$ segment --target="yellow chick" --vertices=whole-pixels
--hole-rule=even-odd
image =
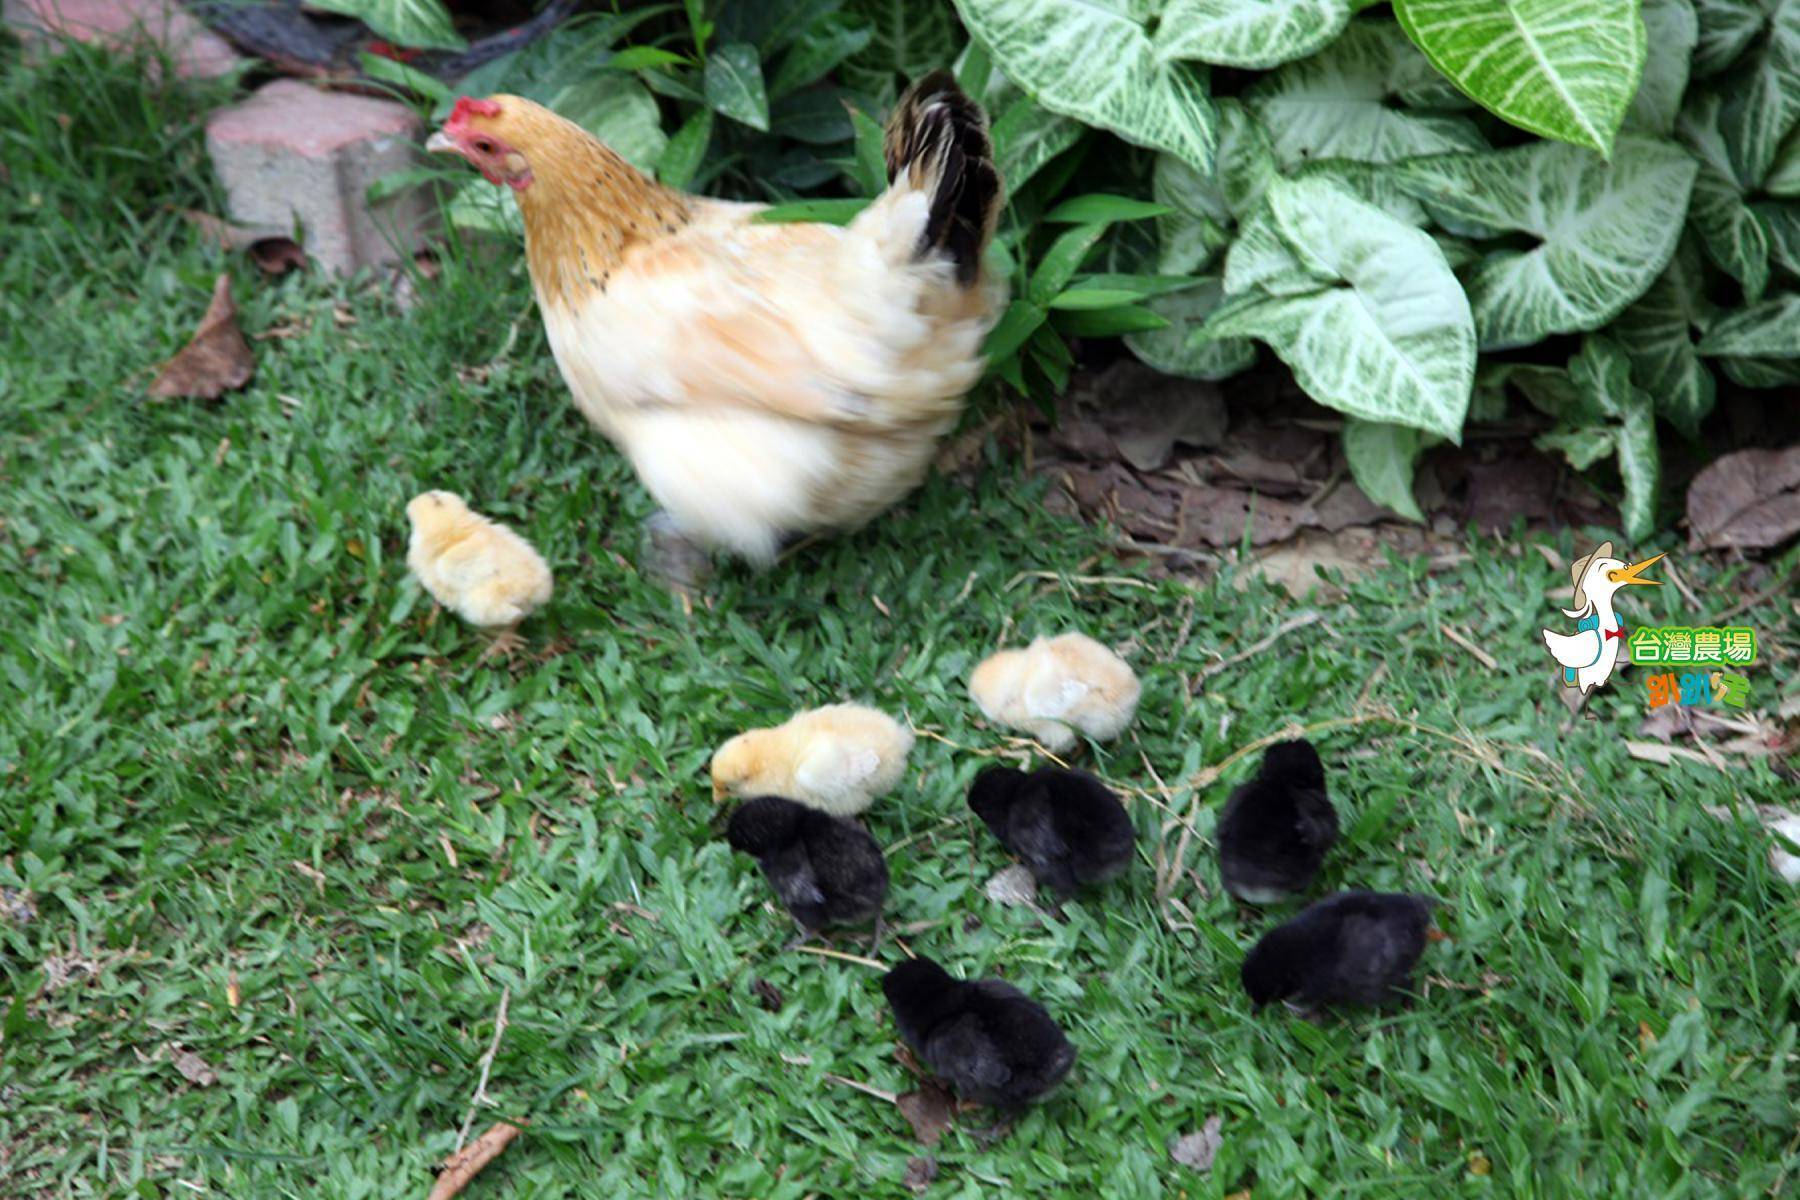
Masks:
[[[971,695],[986,716],[993,722],[1025,731],[1053,753],[1063,753],[1075,744],[1077,731],[1101,742],[1118,736],[1134,719],[1142,688],[1130,666],[1107,647],[1081,633],[1068,633],[1052,639],[1039,638],[1026,649],[1000,651],[979,664],[970,680]]]
[[[406,508],[412,529],[406,564],[422,585],[442,605],[496,637],[482,657],[511,652],[521,644],[513,630],[550,598],[553,586],[552,572],[538,552],[516,532],[471,510],[459,496],[445,491],[429,491],[414,498]]]
[[[880,711],[858,704],[837,704],[799,713],[778,727],[746,731],[727,741],[714,754],[711,765],[715,799],[737,796],[779,795],[837,816],[851,816],[866,810],[876,797],[892,789],[900,780],[915,739],[911,731]]]

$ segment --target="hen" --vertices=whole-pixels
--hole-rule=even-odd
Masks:
[[[922,481],[937,440],[952,427],[983,368],[982,344],[1001,297],[982,271],[1002,194],[984,114],[943,71],[923,78],[901,98],[885,132],[889,188],[847,225],[760,222],[761,206],[703,198],[657,184],[571,121],[520,97],[462,98],[426,148],[460,154],[492,181],[512,188],[523,217],[529,270],[552,352],[581,412],[624,452],[663,511],[656,525],[665,567],[679,583],[691,580],[696,551],[723,549],[764,564],[792,537],[863,526]]]

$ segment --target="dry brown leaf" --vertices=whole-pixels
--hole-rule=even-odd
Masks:
[[[1800,444],[1783,450],[1751,449],[1725,455],[1705,467],[1691,482],[1687,499],[1687,513],[1691,548],[1767,549],[1800,534]]]
[[[264,272],[271,275],[280,275],[306,266],[307,260],[304,249],[289,237],[263,237],[252,242],[248,248],[251,259]]]
[[[918,1090],[900,1094],[895,1101],[896,1105],[912,1126],[916,1141],[927,1147],[935,1147],[951,1123],[955,1110],[954,1100],[949,1092],[934,1083],[924,1082]]]
[[[1207,1118],[1200,1130],[1188,1134],[1174,1140],[1169,1147],[1172,1158],[1178,1163],[1199,1172],[1209,1172],[1222,1144],[1222,1118],[1215,1114]]]
[[[217,399],[227,391],[240,388],[248,382],[254,370],[254,358],[236,322],[236,308],[232,299],[230,274],[218,276],[209,306],[193,338],[162,367],[149,389],[150,396],[165,398]]]
[[[429,1194],[428,1200],[446,1200],[459,1194],[489,1162],[504,1150],[521,1132],[521,1127],[502,1121],[493,1125],[476,1140],[445,1160],[436,1181]]]
[[[915,1194],[922,1194],[935,1179],[938,1173],[938,1167],[935,1159],[928,1156],[920,1156],[909,1159],[902,1181],[904,1185]]]
[[[178,1072],[191,1083],[201,1087],[210,1087],[218,1082],[218,1076],[208,1063],[197,1054],[171,1046],[175,1053],[173,1064]]]
[[[1256,556],[1237,577],[1236,585],[1241,591],[1253,579],[1261,578],[1281,586],[1297,599],[1304,599],[1317,590],[1328,596],[1337,594],[1339,589],[1318,577],[1318,568],[1339,571],[1347,581],[1356,578],[1368,570],[1370,562],[1359,555],[1352,555],[1342,537],[1307,529],[1289,542],[1271,548]]]

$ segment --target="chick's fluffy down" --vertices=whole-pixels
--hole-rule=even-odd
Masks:
[[[490,629],[509,629],[527,618],[551,597],[553,583],[552,572],[537,551],[517,533],[471,510],[460,497],[445,491],[431,491],[414,498],[406,508],[412,527],[407,564],[424,588],[439,602],[475,626]]]
[[[773,794],[787,796],[816,809],[843,817],[866,811],[875,798],[898,785],[915,739],[913,733],[879,710],[855,704],[839,704],[799,713],[781,726],[747,731],[723,744],[713,756],[712,773],[715,797]]]
[[[1057,754],[1074,746],[1077,731],[1099,742],[1117,737],[1134,719],[1142,686],[1129,665],[1107,647],[1081,633],[1070,633],[1054,638],[1039,638],[1024,650],[1001,651],[979,664],[970,680],[972,698],[991,721],[1027,732]]]

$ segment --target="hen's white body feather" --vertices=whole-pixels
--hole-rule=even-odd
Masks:
[[[628,455],[646,487],[688,537],[766,563],[786,535],[863,525],[922,480],[937,440],[956,422],[964,395],[979,377],[993,298],[958,286],[947,257],[914,258],[927,217],[928,195],[899,183],[846,227],[757,223],[758,206],[700,200],[684,228],[630,250],[606,284],[578,298],[539,294],[539,303],[556,360],[582,412]]]

